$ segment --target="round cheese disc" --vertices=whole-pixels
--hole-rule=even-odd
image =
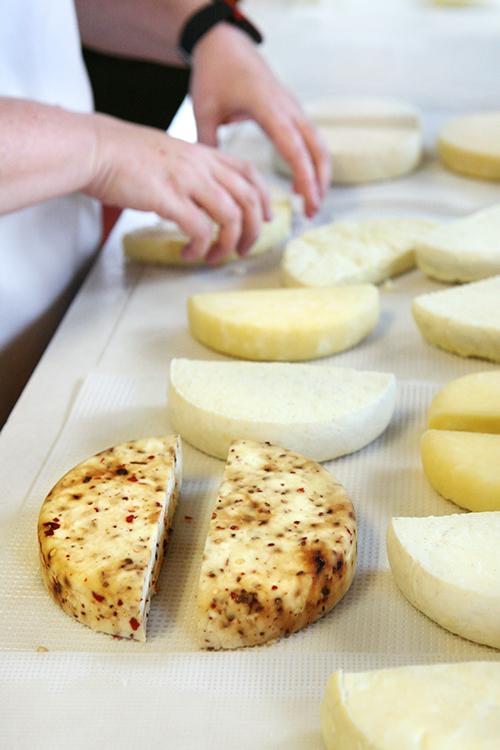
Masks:
[[[455,119],[445,124],[438,135],[438,154],[443,164],[451,170],[468,176],[491,180],[500,180],[500,112],[486,112]]]

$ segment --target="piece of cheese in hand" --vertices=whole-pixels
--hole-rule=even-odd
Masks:
[[[328,680],[321,710],[321,725],[323,739],[328,750],[425,750],[497,750],[500,733],[500,663],[490,661],[401,667],[369,672],[352,673],[336,672]]]
[[[200,361],[177,359],[171,363],[168,403],[169,417],[173,428],[190,444],[210,455],[225,460],[231,443],[238,438],[275,443],[322,462],[360,449],[378,437],[387,427],[394,411],[396,390],[394,375],[385,373],[367,372],[329,366],[320,367],[308,364]]]
[[[450,169],[461,174],[484,179],[495,180],[500,180],[500,112],[486,112],[455,119],[445,124],[438,135],[438,155],[443,164]]]
[[[479,280],[500,273],[500,205],[496,205],[484,210],[480,211],[464,218],[436,228],[417,239],[416,252],[418,266],[427,276],[446,282],[465,282]]]
[[[443,430],[460,430],[472,432],[500,433],[500,369],[470,374],[454,380],[444,386],[432,400],[428,416],[428,427]]]
[[[148,227],[140,228],[124,235],[123,240],[124,253],[130,259],[138,262],[178,266],[191,266],[202,265],[206,262],[203,258],[196,261],[186,261],[182,256],[182,251],[189,239],[174,223],[162,221]],[[290,235],[292,219],[292,209],[289,199],[274,199],[271,203],[271,207],[273,216],[270,222],[263,222],[260,235],[245,257],[260,255],[270,250],[283,242]],[[223,258],[222,262],[234,261],[242,258],[235,251]]]
[[[393,576],[398,587],[411,604],[437,623],[451,632],[478,643],[500,649],[500,512],[483,512],[419,518],[393,518],[388,528],[387,541],[387,552]]]
[[[190,298],[188,304],[189,325],[192,335],[207,347],[226,354],[244,359],[270,361],[295,361],[325,357],[355,346],[373,330],[379,319],[379,292],[372,284],[322,289],[273,289],[199,294]]]
[[[207,649],[231,649],[264,643],[299,630],[329,612],[348,590],[354,575],[356,560],[356,523],[354,510],[345,490],[332,475],[315,462],[279,447],[248,441],[237,441],[231,447],[217,502],[213,510],[202,563],[198,594],[198,619],[200,644]]]
[[[440,430],[427,430],[423,435],[421,441],[421,455],[424,472],[433,488],[442,496],[462,507],[472,511],[500,511],[500,435]]]
[[[73,468],[54,486],[42,505],[38,523],[38,535],[42,574],[48,590],[58,605],[68,614],[92,629],[120,637],[144,641],[151,598],[155,591],[180,488],[182,460],[180,438],[173,436],[162,438],[147,438],[120,445],[102,452]]]
[[[360,221],[346,221],[336,222],[313,229],[290,241],[287,245],[282,260],[283,283],[290,287],[324,287],[342,284],[378,283],[409,270],[415,266],[415,247],[419,238],[435,227],[437,223],[421,219],[372,219]]]
[[[466,284],[462,286],[433,292],[416,297],[413,302],[413,315],[422,336],[430,343],[445,350],[464,357],[476,357],[500,363],[500,275],[485,280]]]

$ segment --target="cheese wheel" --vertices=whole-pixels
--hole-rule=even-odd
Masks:
[[[217,502],[212,513],[201,569],[198,593],[198,619],[200,643],[206,649],[230,649],[264,643],[294,632],[315,621],[331,610],[347,591],[353,579],[356,561],[356,524],[354,510],[345,490],[330,473],[309,459],[275,446],[248,441],[237,441],[231,447]]]
[[[491,180],[500,180],[500,112],[486,112],[455,119],[445,124],[438,136],[438,154],[443,164],[450,169],[464,175]]]
[[[327,99],[305,105],[307,111],[320,130],[332,160],[332,183],[354,184],[391,179],[409,173],[419,164],[422,153],[422,137],[418,112],[410,105],[396,100],[347,98],[343,99]],[[276,152],[274,165],[282,173],[290,175],[290,167]]]
[[[365,372],[329,366],[321,367],[305,364],[200,361],[177,359],[171,363],[168,403],[170,424],[190,444],[216,458],[225,459],[231,443],[240,437],[261,442],[268,441],[309,456],[323,462],[358,450],[377,438],[387,427],[394,411],[396,390],[394,376],[386,373]]]
[[[500,435],[469,432],[458,432],[443,430],[427,430],[423,435],[421,441],[421,454],[424,472],[432,486],[440,495],[462,507],[472,511],[500,511]]]
[[[417,265],[427,276],[446,282],[463,282],[479,280],[500,273],[500,205],[496,205],[454,222],[436,228],[417,239],[416,248]]]
[[[428,427],[445,430],[459,430],[500,434],[500,370],[492,370],[484,372],[473,373],[454,380],[444,386],[434,398],[429,409],[428,420]]]
[[[426,294],[416,297],[413,303],[413,316],[422,335],[428,342],[438,347],[464,357],[477,357],[500,363],[500,275],[489,279]]]
[[[287,245],[282,261],[283,284],[290,287],[323,287],[341,284],[378,283],[409,270],[415,266],[415,247],[418,239],[436,226],[435,222],[418,219],[392,219],[336,222],[313,229],[290,241]]]
[[[104,451],[76,466],[57,483],[45,499],[39,515],[38,534],[42,576],[49,592],[55,601],[66,613],[92,629],[120,637],[144,641],[151,598],[154,594],[175,509],[181,480],[181,449],[179,437],[148,438],[124,444]]]
[[[124,253],[130,259],[138,262],[188,267],[205,264],[205,260],[189,261],[184,260],[181,252],[190,239],[172,222],[161,221],[153,225],[137,229],[124,235],[123,240]],[[245,257],[260,255],[270,250],[280,244],[287,238],[291,231],[292,215],[290,200],[274,199],[271,205],[273,217],[271,221],[263,223],[260,235]],[[234,251],[224,258],[222,262],[234,261],[242,258]]]
[[[328,356],[354,346],[366,337],[376,326],[379,316],[379,296],[376,287],[369,285],[323,289],[288,289],[254,290],[201,294],[191,297],[188,302],[189,325],[192,334],[196,339],[210,348],[228,355],[251,360],[277,360],[292,361],[313,359]]]
[[[451,632],[478,643],[500,648],[500,512],[485,512],[421,518],[393,518],[388,528],[387,552],[393,576],[398,587],[411,604],[437,623]]]
[[[335,672],[328,681],[321,710],[321,722],[322,734],[327,750],[450,750],[497,750],[500,733],[500,662],[467,662],[461,663],[401,667],[370,672],[349,673]]]

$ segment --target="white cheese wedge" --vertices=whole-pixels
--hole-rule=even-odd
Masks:
[[[452,288],[421,295],[415,298],[413,304],[413,316],[423,337],[431,344],[464,357],[476,357],[500,363],[500,275],[485,280],[471,283],[457,288]]]
[[[378,283],[409,270],[415,266],[415,248],[418,240],[436,226],[435,222],[419,219],[401,219],[393,218],[335,222],[309,231],[289,242],[282,259],[282,269],[284,284],[290,287],[326,287],[341,284]]]
[[[474,281],[500,274],[500,205],[496,205],[454,222],[436,228],[417,239],[416,248],[417,265],[429,277],[448,282],[461,282]]]
[[[38,534],[42,576],[49,592],[60,607],[68,614],[92,629],[120,637],[144,641],[151,598],[155,591],[180,488],[182,458],[180,440],[177,436],[162,438],[146,438],[105,450],[75,467],[56,484],[43,503],[38,520]]]
[[[445,124],[439,133],[438,142],[438,153],[441,160],[446,167],[461,174],[484,179],[495,180],[500,180],[500,112],[486,112],[455,119]]]
[[[264,643],[294,632],[317,620],[331,610],[347,591],[353,579],[356,562],[356,523],[354,510],[346,491],[331,474],[313,461],[279,447],[248,441],[237,441],[231,447],[217,502],[213,511],[203,557],[198,592],[198,620],[200,644],[207,649],[231,649]]]
[[[125,255],[132,260],[145,263],[161,264],[175,266],[188,266],[203,265],[205,261],[201,259],[197,261],[187,261],[182,258],[182,250],[190,239],[172,222],[161,221],[151,226],[142,227],[124,235],[123,240],[123,246]],[[281,244],[290,235],[292,219],[292,208],[289,200],[281,199],[274,199],[271,205],[273,216],[272,220],[263,224],[260,235],[250,250],[246,257],[260,255]],[[223,262],[234,261],[242,258],[234,251],[224,258]]]
[[[462,507],[472,511],[500,511],[500,434],[484,434],[473,432],[438,430],[431,430],[424,432],[421,441],[421,455],[424,472],[430,483],[440,495]]]
[[[332,183],[354,184],[391,179],[412,171],[420,162],[422,151],[422,136],[418,112],[409,104],[395,100],[347,98],[325,99],[310,103],[306,108],[322,134],[332,159]],[[280,173],[290,174],[290,167],[276,152],[275,165]]]
[[[388,528],[387,552],[393,576],[398,587],[411,604],[437,623],[451,632],[478,643],[500,649],[500,512],[484,512],[420,518],[393,518]]]
[[[254,290],[201,294],[191,297],[188,302],[189,325],[192,335],[203,344],[219,352],[244,359],[271,361],[277,360],[288,361],[305,360],[325,357],[355,346],[373,330],[379,319],[379,292],[372,284],[324,289],[288,289]]]
[[[428,427],[445,430],[461,430],[473,432],[500,433],[500,370],[492,370],[467,375],[452,381],[441,389],[432,401],[428,416]]]
[[[320,461],[325,461],[356,451],[376,439],[387,427],[394,412],[396,389],[394,376],[386,373],[366,372],[329,366],[321,367],[305,364],[200,361],[177,359],[171,363],[168,402],[170,424],[190,444],[214,457],[225,460],[231,443],[240,438],[277,444]]]
[[[322,734],[327,750],[497,750],[500,733],[500,662],[467,662],[461,663],[401,667],[370,672],[352,673],[336,672],[330,678],[327,684],[321,711]]]

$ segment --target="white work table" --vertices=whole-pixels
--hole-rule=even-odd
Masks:
[[[94,440],[90,418],[99,420],[99,403],[106,421],[106,393],[113,402],[115,386],[127,393],[118,404],[128,404],[123,424],[117,417],[116,436],[132,425],[163,424],[169,361],[174,357],[217,358],[188,335],[185,301],[194,292],[228,289],[279,286],[279,249],[263,257],[217,269],[177,270],[128,264],[122,256],[121,239],[124,232],[154,219],[128,210],[121,217],[28,384],[0,436],[0,540],[4,563],[29,571],[9,597],[0,589],[0,676],[0,745],[5,748],[134,747],[205,748],[226,747],[319,750],[318,703],[326,675],[333,667],[366,668],[387,664],[387,645],[382,632],[375,636],[371,653],[364,645],[365,631],[352,629],[352,645],[324,640],[335,628],[335,614],[297,638],[266,648],[228,654],[201,654],[185,638],[178,649],[161,636],[144,646],[108,641],[68,620],[68,643],[59,639],[59,620],[66,627],[66,616],[49,601],[39,622],[55,622],[55,631],[30,642],[23,621],[27,613],[37,622],[38,593],[29,588],[34,568],[26,556],[36,552],[35,545],[18,546],[14,563],[9,542],[28,509],[50,489],[49,477],[56,478],[67,457],[89,449]],[[416,433],[411,414],[425,415],[425,404],[436,385],[465,373],[494,367],[486,362],[462,359],[428,346],[421,338],[411,318],[410,306],[413,295],[441,287],[414,270],[381,288],[382,317],[376,331],[358,347],[328,360],[342,366],[395,372],[401,386],[402,406],[397,427],[413,447]],[[447,174],[429,154],[416,174],[393,182],[356,188],[332,188],[317,223],[346,216],[426,216],[447,220],[497,201],[500,188]],[[474,646],[448,634],[397,600],[395,619],[400,605],[416,638],[403,643],[405,635],[394,630],[394,662],[467,658],[497,658],[492,650]],[[399,456],[395,430],[378,459],[377,449],[341,466],[356,488],[357,460],[365,460],[366,472],[375,472],[378,490],[399,477],[390,475],[390,451]],[[249,127],[225,137],[231,151],[255,156],[275,187],[286,189],[286,182],[271,175],[266,145]],[[368,563],[353,601],[362,603],[363,589],[384,588],[380,596],[393,596],[388,572],[370,573]],[[413,480],[428,511],[436,502],[420,476],[416,451],[400,494],[410,493]],[[189,452],[191,490],[206,469],[213,486],[222,464]],[[430,107],[425,119],[429,143],[446,111]],[[112,423],[99,426],[99,436],[114,435]],[[429,645],[426,651],[419,640],[420,618]],[[173,132],[188,134],[184,114]],[[130,384],[136,384],[143,400],[134,403]],[[403,472],[409,453],[401,453],[397,471]],[[347,617],[348,602],[338,612],[338,623]],[[361,517],[371,521],[369,506],[361,505]],[[77,413],[66,423],[80,393]],[[50,644],[48,653],[37,653],[37,646]],[[305,223],[296,215],[295,232]],[[371,564],[381,554],[379,540]],[[141,410],[152,410],[147,420]]]

